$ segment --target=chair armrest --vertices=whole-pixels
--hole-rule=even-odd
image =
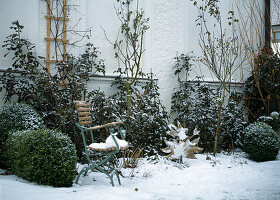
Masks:
[[[102,125],[88,128],[88,129],[93,130],[99,129],[102,128],[109,126],[113,126],[118,124],[122,124],[124,122],[118,121],[120,122],[115,122],[109,123]]]

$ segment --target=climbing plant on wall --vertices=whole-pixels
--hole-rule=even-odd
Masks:
[[[67,61],[56,64],[56,73],[50,74],[48,70],[42,63],[42,59],[36,56],[33,50],[35,47],[31,42],[26,39],[22,38],[21,31],[22,33],[24,27],[17,21],[12,23],[11,29],[15,32],[8,36],[3,46],[7,51],[6,56],[11,53],[13,62],[12,67],[7,69],[7,70],[0,78],[1,87],[0,88],[5,90],[5,99],[6,103],[16,97],[18,102],[24,102],[33,106],[42,117],[48,128],[57,128],[70,136],[76,145],[79,152],[81,147],[80,142],[81,139],[77,133],[75,125],[76,120],[73,108],[73,100],[82,99],[87,90],[86,85],[91,75],[98,72],[104,73],[105,67],[103,61],[97,58],[99,53],[95,47],[91,44],[87,44],[85,52],[78,57],[67,54]]]

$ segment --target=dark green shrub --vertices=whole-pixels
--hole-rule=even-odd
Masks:
[[[216,134],[217,120],[218,106],[217,99],[218,101],[217,92],[208,84],[198,83],[197,88],[194,95],[195,97],[194,103],[194,107],[191,111],[189,117],[189,122],[190,120],[189,127],[193,128],[196,127],[200,132],[200,137],[199,146],[203,147],[205,152],[212,152],[214,147],[215,135]]]
[[[252,74],[247,79],[245,82],[245,94],[247,106],[250,110],[249,116],[251,121],[255,121],[259,117],[264,115],[266,116],[270,114],[271,112],[276,111],[280,112],[279,108],[280,96],[280,59],[278,55],[274,53],[270,46],[265,46],[262,50],[260,55],[255,59],[255,69],[257,70],[252,70]]]
[[[10,104],[0,108],[0,151],[1,155],[9,132],[12,130],[14,131],[30,129],[35,129],[39,128],[43,126],[43,122],[41,118],[35,110],[30,106],[26,104],[14,103],[15,104]]]
[[[175,64],[174,66],[175,74],[178,78],[178,88],[175,89],[172,96],[172,102],[171,111],[173,115],[175,124],[178,120],[184,127],[188,128],[188,134],[192,136],[192,132],[196,127],[200,132],[200,139],[199,146],[203,147],[204,151],[208,152],[212,152],[214,147],[218,121],[219,103],[220,99],[218,95],[219,91],[215,89],[215,85],[208,84],[202,82],[201,77],[197,77],[197,80],[193,81],[189,80],[189,74],[193,68],[191,62],[193,58],[188,55],[182,54],[179,56],[175,57]],[[231,92],[228,104],[221,107],[221,113],[220,136],[218,142],[218,146],[219,150],[224,150],[231,151],[236,147],[240,147],[244,129],[247,125],[247,119],[240,103],[240,95],[232,90]]]
[[[154,155],[159,153],[162,147],[164,138],[168,129],[168,116],[166,111],[159,97],[158,86],[155,80],[151,79],[145,83],[142,87],[143,95],[136,100],[137,102],[132,108],[130,115],[123,116],[128,127],[131,128],[127,135],[127,140],[131,142],[134,147],[138,147],[143,148],[144,155]]]
[[[262,122],[256,122],[251,124],[245,128],[245,133],[244,137],[243,146],[244,151],[248,154],[250,158],[256,161],[265,161],[274,160],[277,156],[279,151],[280,145],[280,143],[278,135],[273,131],[272,127]]]
[[[14,132],[8,136],[5,150],[6,164],[15,174],[27,180],[41,184],[49,185],[57,187],[67,186],[71,186],[76,173],[76,167],[77,159],[75,146],[71,141],[69,137],[58,131],[46,129],[40,129],[38,130],[30,130]]]
[[[145,81],[137,81],[137,88],[135,85],[132,87],[133,91],[137,91],[143,94],[138,96],[131,96],[132,105],[129,112],[127,109],[126,104],[126,93],[123,89],[123,84],[120,79],[113,84],[118,87],[119,91],[115,95],[107,97],[100,91],[92,91],[88,96],[91,104],[94,122],[96,125],[119,120],[120,119],[123,121],[127,128],[126,140],[129,141],[133,148],[143,148],[143,155],[153,155],[158,153],[163,144],[163,140],[166,135],[166,131],[168,130],[168,118],[167,113],[159,98],[158,86],[155,80],[151,77]],[[105,137],[101,133],[99,138]],[[107,138],[103,138],[103,140]]]
[[[191,111],[192,108],[194,107],[195,101],[194,97],[195,87],[188,78],[192,65],[190,64],[191,58],[189,55],[181,54],[181,55],[174,58],[175,59],[175,63],[174,67],[175,73],[173,74],[177,75],[178,85],[178,87],[172,95],[172,101],[171,112],[176,116],[174,120],[174,124],[176,124],[178,120],[179,121],[183,127],[189,127],[191,122],[190,118],[189,118]]]
[[[280,129],[280,113],[276,112],[272,112],[269,116],[262,116],[258,118],[258,121],[266,123],[269,125],[276,131]]]
[[[91,75],[98,73],[105,74],[105,68],[103,60],[98,59],[99,51],[91,44],[87,44],[84,53],[77,57],[68,54],[63,56],[67,57],[66,62],[57,63],[50,74],[45,66],[41,65],[42,60],[40,56],[35,55],[34,50],[35,46],[29,41],[23,37],[21,33],[24,27],[15,20],[10,28],[14,31],[3,43],[3,47],[8,51],[4,56],[9,54],[12,58],[13,64],[0,78],[1,89],[5,91],[5,101],[10,101],[12,97],[17,97],[18,102],[24,102],[31,105],[42,117],[47,127],[51,129],[59,129],[69,136],[75,144],[80,154],[80,150],[83,149],[82,144],[82,140],[80,136],[80,132],[75,125],[76,119],[73,107],[73,100],[78,100],[83,99],[87,91],[86,85],[89,80]],[[14,71],[20,71],[20,79],[18,76]],[[62,83],[68,83],[62,85]]]
[[[175,66],[174,64],[175,75],[177,75],[179,87],[175,90],[172,96],[172,102],[171,112],[176,116],[174,122],[175,123],[178,121],[185,127],[189,129],[189,134],[192,134],[192,132],[196,127],[200,132],[200,140],[199,145],[205,149],[203,150],[209,152],[213,150],[215,138],[217,119],[218,106],[217,99],[217,93],[209,84],[205,84],[199,81],[197,82],[193,82],[188,79],[190,71],[192,70],[192,66],[191,61],[192,57],[188,55],[182,54],[175,58]],[[202,77],[198,77],[197,76],[198,80]]]
[[[248,124],[246,117],[244,113],[245,113],[241,106],[234,100],[230,99],[227,106],[223,109],[222,114],[221,129],[220,136],[220,140],[219,144],[221,149],[225,150],[230,151],[234,150],[235,147],[239,147],[241,146],[241,142],[244,135],[244,130],[245,128]]]

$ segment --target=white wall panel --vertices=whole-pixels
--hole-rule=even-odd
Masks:
[[[143,69],[147,74],[151,70],[155,73],[159,83],[161,97],[168,110],[170,109],[171,96],[174,88],[177,86],[177,81],[172,68],[174,64],[174,57],[179,54],[193,51],[196,56],[202,54],[198,42],[198,37],[199,29],[196,25],[195,20],[198,14],[191,1],[185,0],[140,0],[140,5],[144,9],[146,16],[150,18],[150,27],[145,37],[145,53],[143,57],[142,64]],[[91,28],[91,38],[83,40],[75,46],[68,46],[68,52],[75,55],[82,53],[84,49],[83,44],[90,42],[94,44],[101,52],[100,58],[105,59],[106,69],[108,75],[112,75],[117,66],[117,62],[114,56],[115,51],[110,43],[108,42],[102,29],[104,29],[109,40],[113,42],[117,39],[120,24],[113,7],[118,5],[115,0],[68,0],[69,8],[69,19],[68,28],[77,31],[83,31]],[[36,45],[36,50],[37,55],[45,56],[46,44],[44,39],[46,35],[46,21],[44,17],[46,14],[46,6],[44,1],[38,0],[0,0],[0,41],[1,45],[7,35],[12,34],[9,28],[11,21],[18,20],[25,26],[23,36],[27,38]],[[114,89],[110,87],[112,79],[107,79],[93,78],[89,85],[89,89],[101,88],[101,90],[106,90],[106,94],[113,93]],[[203,75],[206,80],[215,80],[215,77],[207,70],[205,66],[197,66],[191,74],[193,79],[196,75]],[[234,0],[223,1],[220,8],[224,17],[227,17],[228,10],[234,8]],[[11,67],[11,57],[3,58],[5,50],[0,47],[0,68]],[[68,36],[70,43],[79,40],[79,36],[72,31]],[[234,77],[238,82],[239,75]]]

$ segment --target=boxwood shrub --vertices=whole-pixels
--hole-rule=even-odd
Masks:
[[[49,185],[57,187],[66,187],[71,186],[76,173],[76,167],[77,159],[75,145],[71,142],[70,138],[59,131],[46,129],[39,129],[37,130],[29,130],[13,132],[8,138],[6,142],[5,157],[7,158],[5,164],[18,176],[30,181],[40,184]]]
[[[249,157],[253,160],[258,161],[265,161],[274,160],[277,156],[279,151],[280,145],[279,137],[272,128],[272,127],[265,123],[261,122],[256,122],[251,124],[245,128],[245,132],[243,144],[243,148],[246,153],[248,153]]]
[[[37,112],[29,105],[20,103],[13,103],[0,108],[0,157],[1,157],[5,142],[8,136],[8,133],[12,130],[14,131],[30,129],[36,129],[42,127],[43,127],[43,122],[41,118]],[[1,161],[3,158],[0,159]]]

